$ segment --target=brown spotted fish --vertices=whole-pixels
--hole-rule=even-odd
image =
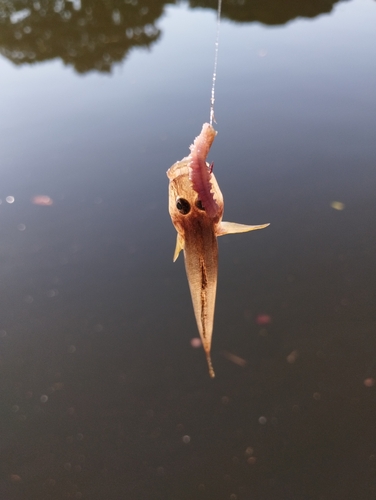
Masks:
[[[217,281],[218,259],[217,237],[226,234],[246,232],[267,227],[269,224],[252,226],[222,221],[224,206],[223,197],[210,165],[205,161],[217,133],[210,124],[205,123],[200,134],[190,147],[190,155],[175,163],[167,172],[169,180],[169,211],[173,224],[177,231],[177,241],[173,260],[176,261],[181,250],[184,250],[185,266],[197,324],[209,367],[209,373],[211,377],[215,377],[210,355],[214,316]]]

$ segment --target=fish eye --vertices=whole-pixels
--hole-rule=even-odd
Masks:
[[[196,206],[199,210],[205,211],[205,207],[203,205],[201,200],[199,199],[198,198],[195,204]]]
[[[186,199],[182,198],[178,198],[176,202],[176,207],[181,214],[186,215],[190,212],[191,208],[190,204]]]

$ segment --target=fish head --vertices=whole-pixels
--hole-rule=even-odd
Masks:
[[[170,181],[169,186],[169,211],[172,222],[179,234],[183,237],[198,225],[208,227],[213,227],[221,221],[224,208],[223,197],[217,182],[213,173],[210,174],[209,187],[218,207],[216,212],[212,218],[208,216],[198,194],[193,188],[190,178],[190,168],[191,158],[187,157],[177,162],[167,171],[167,175]]]

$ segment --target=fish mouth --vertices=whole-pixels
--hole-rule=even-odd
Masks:
[[[213,219],[217,219],[221,209],[215,195],[216,189],[213,183],[212,167],[206,161],[209,151],[217,133],[211,125],[205,122],[200,133],[195,139],[193,143],[190,147],[190,155],[184,158],[179,162],[175,163],[166,173],[171,182],[181,175],[187,175],[190,181],[192,190],[197,194],[206,212],[207,216]]]
[[[177,177],[187,175],[185,176],[189,176],[189,168],[190,158],[186,157],[172,165],[167,171],[166,174],[170,181],[174,181]]]

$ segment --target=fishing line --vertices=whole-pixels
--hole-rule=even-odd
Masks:
[[[210,125],[213,125],[213,121],[216,123],[214,115],[215,90],[215,86],[217,73],[218,55],[219,42],[220,28],[221,12],[222,4],[222,0],[218,0],[217,19],[217,28],[216,33],[215,50],[214,65],[212,82],[211,95],[210,119]]]

